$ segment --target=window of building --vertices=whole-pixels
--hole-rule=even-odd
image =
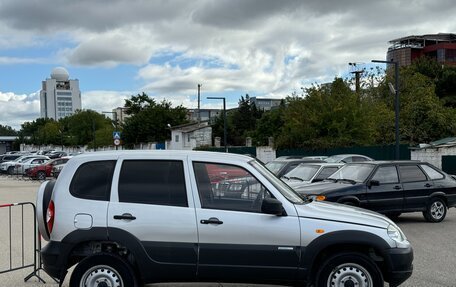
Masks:
[[[182,161],[146,160],[127,160],[123,162],[120,174],[119,185],[118,189],[120,202],[127,202],[143,204],[165,205],[186,207],[188,206],[183,165]]]
[[[175,142],[179,142],[179,135],[175,135]]]
[[[247,171],[241,167],[230,165],[198,162],[194,162],[193,166],[196,178],[199,196],[202,208],[250,212],[255,212],[260,213],[263,199],[271,196],[268,190],[253,176]]]
[[[106,201],[109,200],[113,172],[116,161],[95,161],[82,164],[75,173],[70,185],[70,193],[74,196],[79,198],[97,200],[102,200]]]

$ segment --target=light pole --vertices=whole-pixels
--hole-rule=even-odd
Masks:
[[[395,84],[394,88],[395,100],[395,147],[396,151],[395,154],[396,160],[400,160],[400,149],[399,144],[400,146],[399,129],[399,111],[400,113],[399,106],[399,63],[396,61],[372,60],[373,63],[379,63],[394,64],[395,72]]]
[[[115,128],[115,132],[119,131],[118,130],[117,117],[117,113],[112,111],[102,111],[102,113],[107,114],[112,114],[113,119],[112,121],[114,122]],[[118,150],[118,145],[115,145],[115,149]]]
[[[207,99],[222,99],[223,101],[223,107],[224,125],[224,140],[225,152],[228,152],[227,141],[227,129],[226,112],[226,98],[224,97],[207,97]]]

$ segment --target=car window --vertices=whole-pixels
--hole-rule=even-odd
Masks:
[[[295,169],[299,164],[300,163],[293,163],[285,167],[284,173],[281,174],[285,174]]]
[[[377,170],[372,178],[372,180],[377,180],[381,184],[396,183],[400,182],[399,181],[397,170],[395,166],[382,166],[377,169]]]
[[[423,164],[419,166],[426,172],[430,179],[434,180],[439,179],[445,178],[444,177],[444,175],[437,170],[430,166],[425,164]]]
[[[286,163],[287,162],[275,161],[270,161],[272,162],[268,162],[265,166],[271,171],[275,174],[277,175],[282,168]]]
[[[356,182],[364,182],[368,177],[371,173],[374,168],[374,165],[370,164],[346,164],[329,177],[330,179],[337,180],[352,180]]]
[[[194,162],[193,165],[200,199],[202,208],[251,212],[261,212],[261,205],[264,198],[272,196],[261,183],[244,168],[231,165],[198,162]],[[223,178],[219,175],[223,173]]]
[[[127,202],[143,204],[164,205],[188,207],[187,194],[186,190],[183,163],[182,161],[162,160],[124,160],[120,173],[119,185],[118,190],[120,202]]]
[[[427,178],[423,171],[416,165],[400,165],[399,168],[401,180],[403,182],[410,182],[425,181],[428,179]]]
[[[285,178],[298,178],[304,181],[309,181],[315,174],[319,169],[319,165],[300,165],[293,169],[289,172],[284,175]]]
[[[367,161],[367,158],[358,156],[353,156],[352,159],[353,162],[362,162]]]
[[[327,178],[327,177],[331,175],[338,170],[338,167],[323,167],[320,173],[316,176],[315,180],[323,180]]]
[[[85,199],[102,200],[107,201],[109,198],[115,161],[95,161],[82,164],[76,171],[70,185],[70,193],[76,197]]]

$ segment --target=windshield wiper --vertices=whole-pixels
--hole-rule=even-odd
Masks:
[[[290,178],[284,175],[284,176],[281,177],[284,178],[287,180],[291,179]]]
[[[326,180],[334,182],[337,182],[337,179],[333,178],[328,178],[324,179]]]
[[[335,182],[339,181],[343,181],[348,182],[352,184],[356,184],[356,181],[351,179],[345,179],[341,178],[343,179],[339,179]]]
[[[303,179],[298,177],[292,176],[287,179],[293,179],[297,180],[304,181]]]

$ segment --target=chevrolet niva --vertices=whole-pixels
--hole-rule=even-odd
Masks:
[[[255,159],[241,155],[192,151],[113,151],[86,154],[70,159],[57,180],[44,182],[39,188],[37,196],[37,216],[40,233],[48,242],[41,251],[43,267],[50,275],[63,281],[69,268],[77,263],[70,277],[70,286],[102,287],[107,286],[139,286],[146,283],[161,282],[224,282],[257,283],[310,286],[383,286],[385,281],[396,287],[412,275],[413,249],[399,227],[383,215],[359,208],[330,203],[304,200]]]

